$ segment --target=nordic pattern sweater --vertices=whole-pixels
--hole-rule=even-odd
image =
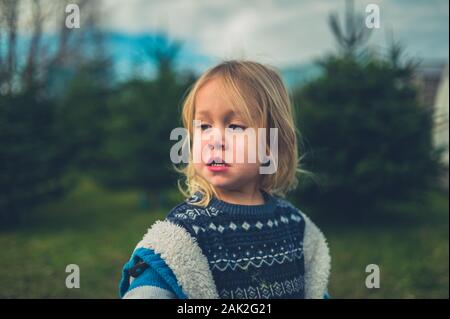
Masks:
[[[207,207],[201,207],[196,204],[202,194],[198,193],[189,199],[172,209],[163,221],[156,221],[134,251],[130,259],[123,268],[119,294],[123,298],[162,298],[195,299],[215,298],[230,299],[323,298],[327,296],[327,288],[330,269],[330,255],[324,235],[303,213],[286,200],[264,193],[265,204],[259,205],[242,205],[232,204],[213,198]]]

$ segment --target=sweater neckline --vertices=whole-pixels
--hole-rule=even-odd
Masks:
[[[213,196],[209,204],[210,207],[213,207],[226,213],[231,215],[250,216],[258,216],[270,214],[274,212],[276,208],[276,202],[274,197],[266,192],[262,191],[262,193],[264,200],[264,204],[250,205],[235,204],[226,202],[217,198],[218,197]]]

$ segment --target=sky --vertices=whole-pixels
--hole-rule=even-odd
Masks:
[[[129,0],[93,0],[101,9],[100,24],[105,33],[107,53],[113,58],[115,71],[119,79],[125,79],[132,75],[152,76],[155,68],[145,51],[150,41],[157,35],[163,34],[171,41],[183,43],[177,59],[177,67],[192,70],[199,73],[223,60],[239,58],[256,60],[279,68],[288,79],[293,77],[292,82],[298,82],[299,73],[305,79],[318,73],[314,61],[338,49],[328,23],[329,14],[338,13],[342,25],[346,0]],[[365,18],[367,5],[376,4],[380,11],[380,29],[373,29],[369,44],[378,49],[387,48],[389,36],[393,34],[395,40],[403,44],[409,57],[417,58],[422,61],[444,63],[448,61],[449,43],[449,0],[355,0],[355,12]],[[20,12],[25,16],[21,25],[22,35],[31,29],[25,25],[32,15],[32,0],[22,0]],[[58,16],[54,15],[56,19],[48,19],[45,30],[51,39],[57,40],[57,36],[51,36],[56,30],[56,24],[50,21],[58,21]],[[58,3],[58,11],[65,18],[63,3],[52,0],[40,0],[50,7]],[[24,35],[21,38],[25,44],[28,36]]]
[[[201,69],[216,61],[233,58],[243,58],[254,59],[282,68],[286,68],[309,63],[337,48],[327,22],[330,13],[337,12],[342,19],[345,7],[345,0],[280,0],[276,1],[258,0],[134,0],[106,0],[103,8],[104,12],[102,22],[103,28],[118,35],[129,44],[134,39],[157,32],[164,32],[171,38],[183,42],[184,57],[191,65]],[[372,2],[380,7],[380,28],[373,30],[370,43],[379,48],[387,47],[387,35],[393,32],[394,38],[405,45],[410,56],[431,60],[448,59],[449,45],[449,0],[390,0],[374,1],[356,0],[355,5],[355,12],[366,16],[365,7]],[[119,41],[116,48],[120,51],[121,46]],[[126,45],[121,48],[126,49]]]

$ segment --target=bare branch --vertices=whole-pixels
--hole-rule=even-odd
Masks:
[[[354,6],[354,0],[346,0],[346,8],[343,28],[340,24],[338,15],[334,13],[329,16],[329,24],[338,44],[345,54],[352,54],[354,53],[367,42],[371,34],[371,29],[366,28],[364,24],[364,17],[355,13]]]
[[[17,35],[18,9],[19,0],[2,0],[1,7],[5,21],[6,27],[7,40],[6,45],[7,48],[6,63],[3,76],[7,85],[8,85],[8,90],[11,91],[14,74],[16,69],[17,57],[16,49],[17,39]]]
[[[32,17],[33,30],[32,37],[30,41],[27,60],[23,73],[23,81],[26,86],[30,86],[33,84],[36,74],[36,60],[38,60],[40,56],[39,51],[39,46],[42,36],[43,23],[42,6],[41,0],[33,0],[32,9],[33,10],[32,14],[33,18]]]

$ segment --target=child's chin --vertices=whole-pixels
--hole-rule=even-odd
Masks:
[[[220,188],[225,188],[229,187],[233,185],[232,181],[227,178],[221,177],[216,176],[209,179],[208,180],[208,181],[212,186]]]

